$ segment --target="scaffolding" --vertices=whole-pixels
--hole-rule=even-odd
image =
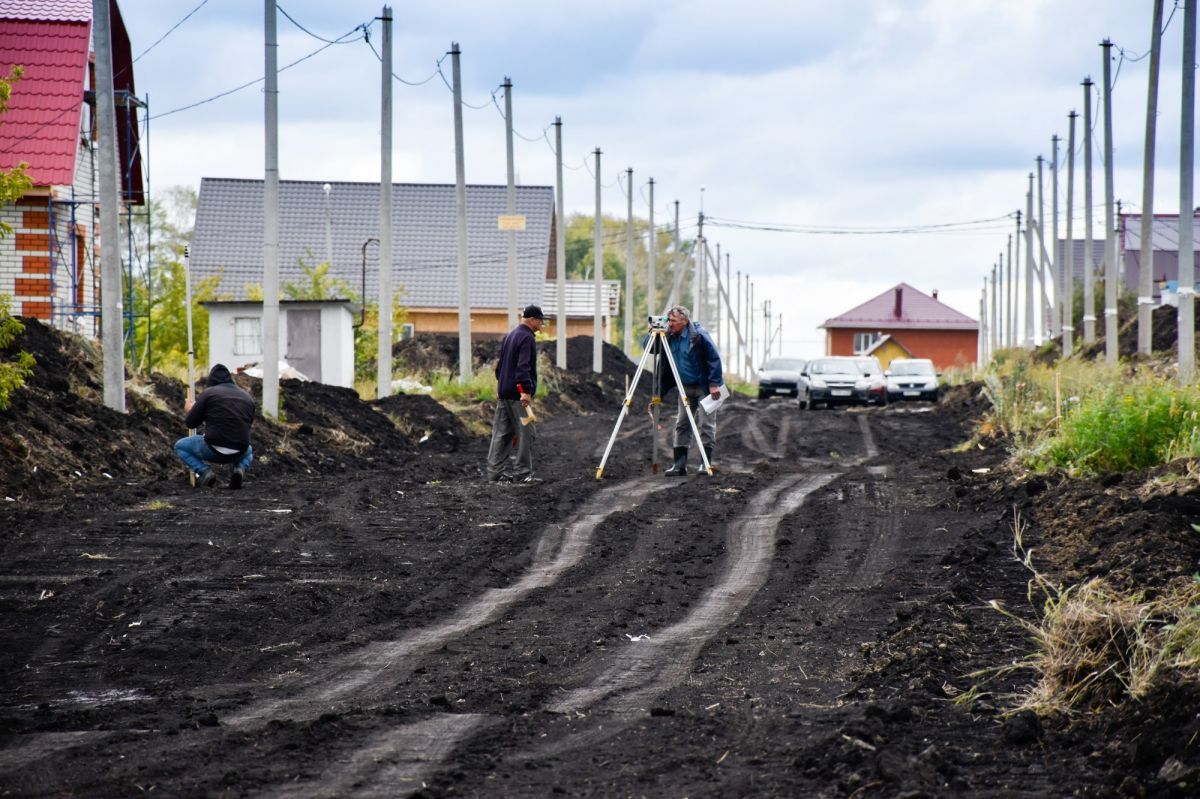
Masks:
[[[88,196],[81,196],[76,182],[72,182],[69,199],[57,198],[52,191],[47,200],[50,321],[52,326],[97,339],[101,334],[100,270],[94,243],[99,238],[98,177],[96,162],[96,137],[94,128],[80,132],[87,142],[90,181]],[[116,90],[114,96],[117,107],[126,111],[117,119],[124,135],[118,135],[123,249],[122,264],[125,298],[122,317],[124,350],[130,366],[138,366],[137,322],[141,319],[150,320],[153,301],[153,251],[149,159],[149,101],[140,99],[127,90]],[[148,323],[143,357],[147,370],[153,367],[152,342]],[[139,279],[145,283],[145,299],[139,308],[134,285]],[[139,110],[143,120],[143,136],[138,135],[137,125]],[[138,247],[138,234],[144,231],[144,253]],[[85,100],[94,107],[94,95],[88,91]],[[140,188],[139,174],[144,174],[145,189]],[[95,115],[88,115],[90,126],[95,124]],[[60,282],[60,274],[66,283],[65,292]]]

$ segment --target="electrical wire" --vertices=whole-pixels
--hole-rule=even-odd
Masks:
[[[1015,219],[1015,211],[1000,216],[984,219],[938,223],[882,227],[850,226],[822,226],[766,223],[710,217],[706,217],[706,221],[712,226],[772,232],[779,232],[812,235],[902,235],[985,232],[995,230],[1008,230],[1008,225],[999,226],[995,223]]]
[[[300,30],[309,36],[321,42],[328,44],[340,44],[349,43],[354,40],[344,40],[344,37],[336,40],[330,40],[312,32],[302,25],[281,6],[277,3],[275,8],[287,19]],[[364,30],[368,29],[374,22],[369,23],[363,23],[358,27]]]
[[[189,12],[169,29],[157,40],[134,58],[132,63],[135,63],[152,50],[178,28],[182,25],[204,6],[210,0],[202,0],[199,4]]]
[[[400,76],[393,71],[391,75],[394,79],[403,84],[410,86],[420,86],[429,82],[438,75],[440,64],[440,60],[436,63],[438,68],[426,78],[420,81],[410,81]],[[371,40],[368,32],[364,31],[365,34],[363,39],[378,61],[382,64],[382,56],[375,48]]]
[[[251,86],[265,81],[265,77],[260,77],[246,83],[205,99],[193,103],[151,116],[146,116],[143,121],[150,121],[195,108],[233,94]],[[323,44],[320,48],[278,69],[280,73],[297,65],[317,55],[337,43],[344,43],[342,40],[356,32],[364,30],[365,23],[357,26],[342,37],[332,43]]]

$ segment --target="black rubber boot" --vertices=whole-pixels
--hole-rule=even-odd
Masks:
[[[714,445],[704,445],[704,451],[706,455],[708,463],[714,472],[716,471],[716,466],[714,460]],[[703,472],[703,466],[699,467]]]
[[[670,476],[685,476],[687,472],[688,451],[688,447],[673,447],[674,461],[673,466],[667,469],[664,474]]]

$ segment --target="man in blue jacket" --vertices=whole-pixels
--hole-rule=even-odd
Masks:
[[[537,356],[535,334],[542,329],[545,318],[539,306],[530,304],[524,309],[520,323],[503,339],[495,372],[498,384],[498,394],[486,472],[487,480],[492,483],[507,480],[524,484],[531,484],[541,482],[532,472],[532,448],[535,436],[530,404],[537,388]],[[503,471],[514,443],[516,447],[515,468],[511,475]]]
[[[186,425],[193,430],[204,424],[204,434],[180,438],[175,445],[175,453],[197,476],[196,486],[210,488],[216,484],[218,478],[208,464],[235,464],[228,486],[232,489],[240,489],[253,458],[253,452],[250,441],[250,429],[255,417],[255,401],[249,393],[235,384],[227,366],[216,363],[209,373],[207,386],[196,401],[189,400],[185,403]]]
[[[692,410],[709,464],[713,463],[716,432],[715,414],[708,414],[699,401],[708,394],[715,399],[720,398],[720,389],[723,384],[723,374],[720,356],[708,332],[697,322],[690,321],[690,312],[686,307],[675,306],[668,311],[666,340],[678,370],[684,393]],[[686,475],[689,449],[693,434],[682,397],[680,396],[673,441],[674,464],[664,473],[673,476]],[[660,396],[665,397],[674,386],[674,379],[668,366],[664,364],[660,371]]]

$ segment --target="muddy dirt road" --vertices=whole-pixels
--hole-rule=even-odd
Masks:
[[[1010,502],[985,482],[1004,457],[999,450],[948,451],[968,436],[963,415],[922,407],[800,413],[792,402],[736,400],[721,420],[716,475],[677,480],[648,474],[647,421],[636,415],[626,422],[601,482],[593,476],[616,416],[562,416],[542,423],[535,458],[541,486],[492,485],[463,471],[483,465],[486,441],[475,439],[454,454],[413,454],[398,466],[331,474],[254,476],[240,492],[120,482],[110,490],[4,507],[0,794],[7,796],[251,796],[282,797],[509,796],[851,796],[1115,794],[1130,767],[1121,752],[1096,755],[1101,737],[1048,729],[1026,716],[1003,719],[995,701],[960,708],[951,700],[976,684],[970,672],[1015,658],[1025,646],[1023,633],[985,605],[996,597],[1021,607],[1026,578],[1003,544]],[[1016,687],[1016,675],[989,688]]]

